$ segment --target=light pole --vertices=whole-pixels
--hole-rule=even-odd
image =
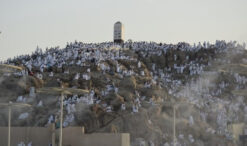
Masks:
[[[6,68],[10,69],[19,70],[20,71],[24,69],[18,66],[11,65],[7,64],[0,64],[1,69],[2,68]]]
[[[167,102],[163,104],[166,105],[167,105],[172,107],[173,109],[173,146],[176,146],[177,139],[176,136],[176,108],[181,105],[187,105],[192,103],[186,103],[188,102],[182,103],[177,103]]]
[[[0,106],[7,106],[8,108],[8,146],[10,146],[11,142],[11,115],[12,107],[19,107],[17,106],[22,107],[30,107],[31,105],[23,103],[14,103],[10,102],[8,103],[0,103]]]
[[[63,98],[64,95],[62,91],[61,95],[61,99],[60,110],[60,135],[59,142],[59,146],[62,146],[62,136],[63,132],[62,134],[63,122],[63,102],[64,96]]]
[[[12,73],[16,71],[22,71],[23,69],[21,67],[12,65],[4,64],[0,64],[0,75],[1,75],[5,73]]]
[[[0,103],[0,106],[7,106],[8,108],[8,146],[10,146],[11,138],[11,116],[12,106],[16,106],[14,107],[21,106],[28,107],[32,105],[21,103],[12,103],[11,101],[8,103]],[[4,64],[0,64],[0,74],[8,72],[14,72],[16,70],[22,71],[23,69],[20,67],[12,65]],[[1,30],[0,33],[1,35]]]
[[[173,107],[173,142],[174,146],[176,146],[176,110],[174,105]]]
[[[10,129],[11,125],[11,101],[8,106],[8,146],[10,146],[10,139],[11,127]]]
[[[37,93],[45,93],[50,94],[61,95],[60,98],[61,102],[60,100],[60,123],[59,140],[59,146],[62,146],[62,138],[63,132],[62,130],[63,126],[62,128],[63,120],[63,104],[64,94],[81,94],[90,93],[88,92],[90,91],[81,89],[67,88],[63,88],[63,86],[60,88],[56,87],[52,87],[42,88],[37,90]]]

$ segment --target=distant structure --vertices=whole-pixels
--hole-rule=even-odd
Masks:
[[[124,28],[123,24],[119,21],[115,23],[114,26],[114,43],[119,43],[120,44],[124,42]]]

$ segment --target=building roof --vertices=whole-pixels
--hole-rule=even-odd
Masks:
[[[118,21],[114,24],[123,24],[119,21]]]

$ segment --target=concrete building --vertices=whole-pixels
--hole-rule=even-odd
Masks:
[[[119,21],[115,23],[114,26],[114,35],[113,33],[114,39],[114,43],[120,43],[120,44],[124,42],[124,28],[123,24]]]
[[[66,127],[68,128],[63,128],[63,146],[130,146],[130,135],[127,133],[102,133],[84,134],[84,128],[82,127]],[[58,145],[59,137],[59,129],[55,130],[55,126],[53,125],[48,126],[50,127],[11,127],[11,146],[16,146],[21,143],[25,144],[27,146],[30,142],[34,146],[56,146]],[[0,146],[7,146],[8,134],[8,127],[0,127]]]

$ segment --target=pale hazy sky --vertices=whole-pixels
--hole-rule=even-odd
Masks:
[[[67,42],[72,42],[75,40],[85,42],[95,42],[112,41],[113,35],[113,24],[117,21],[121,21],[125,26],[125,38],[137,41],[152,41],[168,43],[176,43],[182,41],[192,43],[202,41],[208,41],[213,42],[216,40],[236,40],[241,43],[247,42],[247,0],[0,0],[0,31],[3,31],[0,35],[0,60],[6,59],[17,55],[29,53],[35,50],[37,45],[42,48],[57,46],[64,47]]]

